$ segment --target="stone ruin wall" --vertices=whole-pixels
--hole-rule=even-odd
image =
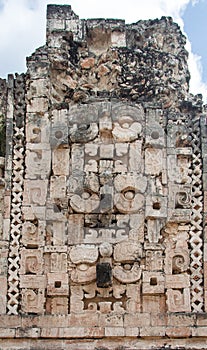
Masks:
[[[200,96],[191,96],[188,91],[189,75],[184,37],[172,19],[164,17],[159,20],[140,21],[130,25],[121,20],[106,20],[102,19],[80,20],[69,6],[48,5],[47,14],[47,43],[27,59],[27,74],[8,75],[8,80],[0,80],[0,111],[1,123],[0,176],[0,349],[101,349],[204,349],[207,340],[206,255],[205,217],[206,213],[206,115]]]

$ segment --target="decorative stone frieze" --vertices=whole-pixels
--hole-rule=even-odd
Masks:
[[[6,338],[1,349],[13,349],[13,338],[20,338],[15,349],[25,349],[24,337],[28,340],[27,348],[48,349],[88,349],[87,341],[93,349],[117,349],[126,346],[135,349],[193,348],[191,337],[195,338],[196,348],[204,348],[201,341],[206,342],[206,265],[206,149],[206,123],[205,110],[199,98],[188,93],[189,72],[186,62],[185,38],[171,18],[142,21],[130,25],[121,20],[80,20],[70,6],[47,5],[47,43],[27,59],[28,73],[0,81],[0,117],[6,124],[6,150],[0,155],[0,317],[0,338]]]

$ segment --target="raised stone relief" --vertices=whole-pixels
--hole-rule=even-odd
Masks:
[[[0,313],[22,317],[22,324],[27,325],[27,320],[40,315],[33,323],[44,324],[44,318],[54,326],[41,333],[42,337],[72,338],[115,337],[168,337],[177,332],[174,316],[191,317],[191,321],[186,322],[177,337],[184,338],[183,333],[189,325],[190,333],[195,325],[195,313],[202,314],[207,309],[206,264],[206,236],[203,226],[206,203],[206,121],[201,115],[201,105],[186,101],[188,75],[183,37],[171,20],[165,18],[154,22],[146,21],[126,26],[122,21],[108,20],[79,20],[69,6],[57,6],[49,5],[47,35],[47,45],[39,49],[28,60],[28,74],[12,78],[7,88],[7,150],[5,162],[1,159],[0,215],[0,279],[2,286],[0,293]],[[150,49],[154,66],[145,62]],[[172,86],[173,79],[180,88]],[[165,63],[160,61],[163,54],[165,58]],[[169,74],[168,65],[173,65]]]

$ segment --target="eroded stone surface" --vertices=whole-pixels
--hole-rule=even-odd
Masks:
[[[188,94],[189,75],[186,61],[185,38],[171,18],[143,21],[130,25],[121,20],[80,20],[69,6],[49,5],[47,15],[47,44],[27,59],[28,70],[26,75],[9,76],[8,82],[1,80],[0,112],[7,124],[6,153],[0,159],[0,287],[0,338],[29,338],[32,347],[32,338],[47,339],[71,339],[71,343],[61,342],[63,349],[89,348],[86,343],[76,344],[77,339],[89,339],[94,349],[110,349],[121,346],[120,337],[124,337],[123,346],[131,342],[131,337],[142,337],[142,344],[133,343],[133,349],[151,348],[148,337],[158,338],[153,348],[174,347],[173,338],[206,337],[206,244],[205,225],[206,203],[206,117],[199,96],[193,97]],[[188,342],[177,340],[176,346],[192,347]],[[47,348],[46,342],[40,341],[37,348]],[[6,341],[1,349],[8,349],[12,342]],[[59,343],[50,342],[58,348]],[[201,339],[197,347],[202,348]]]

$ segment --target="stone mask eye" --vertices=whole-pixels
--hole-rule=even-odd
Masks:
[[[63,132],[59,130],[60,131],[56,131],[55,133],[55,137],[58,139],[61,139],[63,136]]]
[[[83,193],[81,195],[82,199],[86,199],[85,200],[90,198],[91,197],[91,193],[88,191],[87,190],[83,191]]]
[[[79,132],[83,132],[89,129],[90,128],[90,124],[82,124],[78,125],[78,130]]]
[[[123,191],[123,196],[124,194],[125,199],[129,200],[133,200],[135,196],[135,190],[131,189],[126,189],[128,190]]]
[[[151,137],[155,140],[159,139],[160,136],[159,133],[160,132],[154,131],[151,133]]]

